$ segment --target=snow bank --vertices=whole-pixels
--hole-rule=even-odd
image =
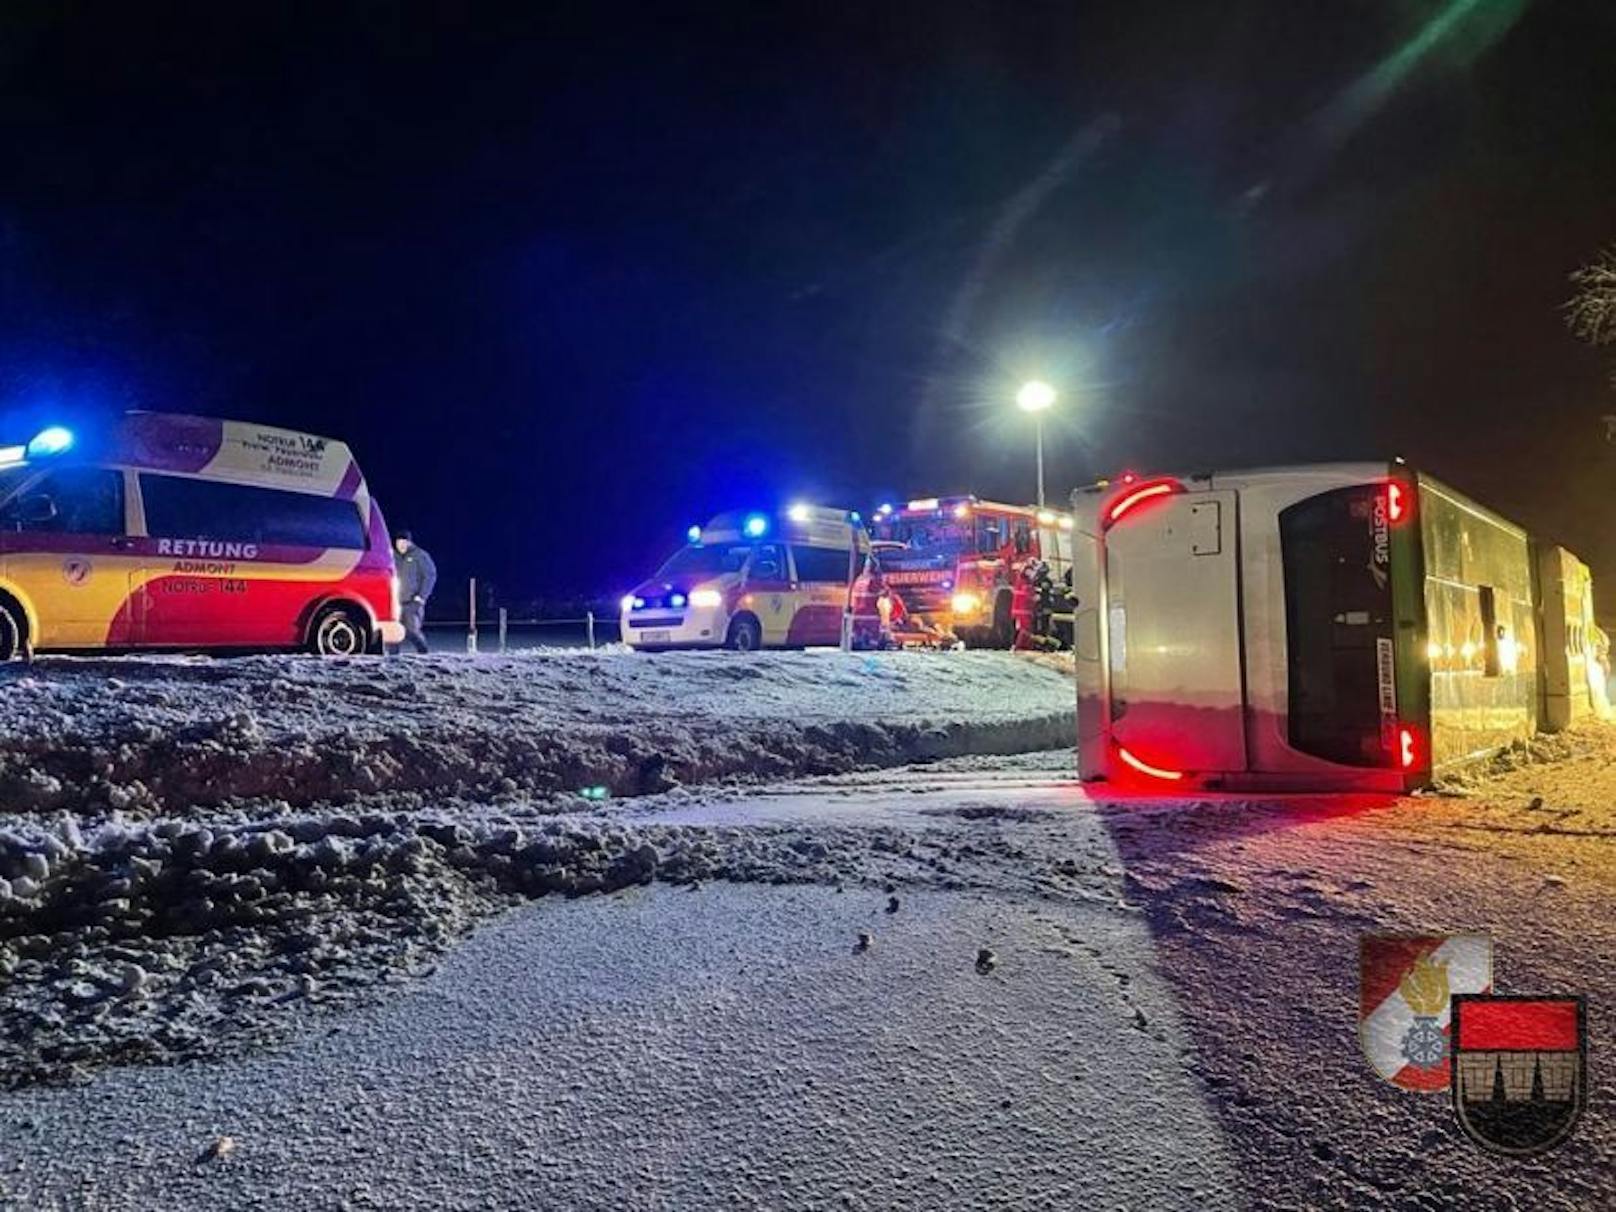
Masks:
[[[1002,654],[690,653],[651,657],[624,651],[552,651],[500,658],[325,661],[280,656],[221,661],[178,658],[51,660],[0,669],[0,811],[166,814],[244,802],[299,807],[385,798],[390,805],[434,806],[450,795],[483,801],[554,795],[600,785],[616,796],[658,792],[682,784],[823,774],[975,753],[1016,753],[1069,745],[1075,724],[1072,685],[1055,667]]]

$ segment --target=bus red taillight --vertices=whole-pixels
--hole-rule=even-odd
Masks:
[[[1113,501],[1106,511],[1105,519],[1107,526],[1113,525],[1124,515],[1146,501],[1184,491],[1183,484],[1174,479],[1161,479],[1142,483],[1126,492]]]
[[[1418,757],[1417,748],[1417,741],[1414,731],[1410,727],[1404,726],[1399,729],[1398,736],[1398,753],[1400,765],[1405,770],[1413,768]]]
[[[1387,517],[1389,522],[1395,524],[1402,522],[1408,516],[1408,508],[1405,495],[1405,488],[1400,482],[1390,481],[1387,487]]]
[[[1182,780],[1185,772],[1159,767],[1144,761],[1119,744],[1116,751],[1120,759],[1134,770],[1153,778],[1171,781]]]

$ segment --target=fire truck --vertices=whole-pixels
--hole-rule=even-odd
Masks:
[[[991,502],[967,495],[916,499],[901,507],[885,503],[876,511],[871,526],[884,579],[901,596],[917,633],[957,639],[968,647],[1010,648],[1015,636],[1011,601],[1016,580],[1031,562],[1043,559],[1058,590],[1069,585],[1073,516],[1059,511]]]

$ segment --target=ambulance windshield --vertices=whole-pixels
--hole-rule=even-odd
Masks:
[[[12,496],[16,491],[29,477],[35,469],[25,464],[20,464],[0,469],[0,502],[3,502]]]
[[[678,576],[704,575],[708,576],[739,572],[751,550],[750,544],[721,544],[712,546],[694,545],[682,548],[666,561],[657,574],[658,578],[667,579]]]

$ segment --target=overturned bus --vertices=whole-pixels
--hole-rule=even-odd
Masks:
[[[1081,776],[1166,790],[1204,787],[1404,791],[1427,783],[1439,772],[1528,736],[1587,717],[1608,717],[1602,635],[1593,624],[1591,578],[1585,565],[1564,549],[1534,542],[1523,529],[1401,462],[1295,466],[1177,478],[1129,476],[1075,492],[1074,588]]]

